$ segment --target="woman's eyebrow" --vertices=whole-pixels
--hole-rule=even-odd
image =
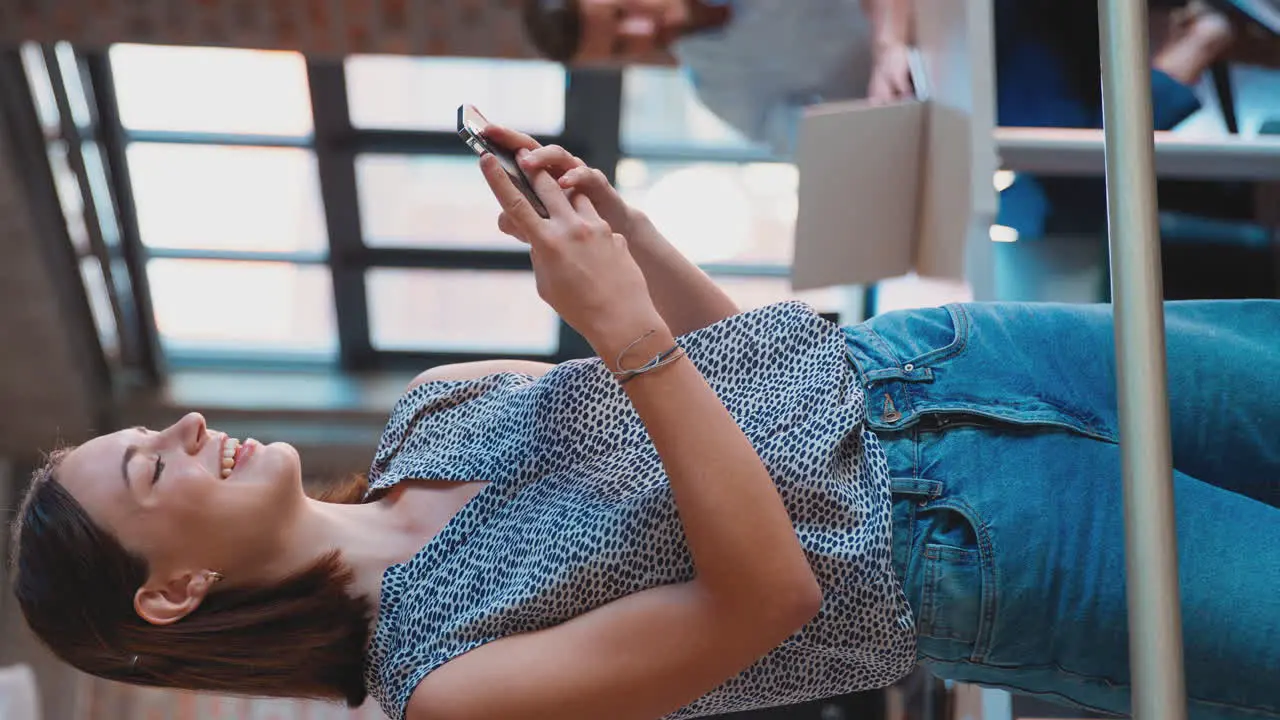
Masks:
[[[128,467],[132,459],[139,449],[137,445],[129,445],[124,452],[121,467],[121,474],[126,490],[129,489]]]
[[[126,489],[129,489],[128,467],[131,461],[140,448],[136,445],[131,445],[126,448],[122,460],[121,473]],[[146,427],[139,425],[129,429],[145,434],[149,432]]]

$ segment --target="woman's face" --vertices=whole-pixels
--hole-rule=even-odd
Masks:
[[[218,572],[230,581],[263,582],[265,567],[283,548],[291,517],[305,504],[298,453],[288,444],[262,445],[251,440],[243,443],[208,428],[202,415],[193,412],[160,432],[136,427],[96,438],[74,449],[61,463],[55,476],[97,523],[116,536],[125,548],[147,559],[153,578],[148,582],[159,588],[202,573]]]

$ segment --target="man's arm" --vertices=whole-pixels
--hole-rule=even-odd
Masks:
[[[863,9],[871,21],[873,48],[879,54],[880,48],[909,45],[912,27],[912,9],[911,0],[861,0]]]
[[[913,18],[911,0],[862,0],[863,9],[870,19],[872,28],[871,36],[874,64],[867,91],[867,98],[874,102],[887,102],[913,97],[915,92],[910,75],[909,48],[911,41]]]

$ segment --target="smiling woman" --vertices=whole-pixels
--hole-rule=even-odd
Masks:
[[[596,357],[551,366],[502,360],[432,367],[393,406],[357,503],[338,505],[306,497],[299,456],[288,444],[237,444],[193,413],[164,430],[124,429],[56,455],[37,477],[18,519],[15,592],[32,628],[60,657],[84,671],[124,682],[241,694],[341,699],[355,706],[369,693],[393,720],[477,720],[481,718],[680,720],[811,700],[891,685],[923,658],[943,678],[1027,689],[1119,715],[1129,710],[1121,476],[1109,307],[966,304],[888,314],[842,329],[800,302],[785,302],[746,312],[606,182],[568,150],[493,127],[490,139],[515,150],[551,217],[541,218],[491,154],[479,164],[502,210],[497,227],[529,245],[536,293],[591,345]],[[1280,366],[1280,302],[1170,303],[1166,317],[1184,602],[1188,691],[1195,720],[1275,717],[1280,607],[1280,501],[1275,484],[1280,458],[1268,429],[1280,424],[1277,382],[1255,368]],[[743,189],[772,178],[743,173]]]
[[[15,594],[32,629],[64,660],[87,672],[120,682],[200,690],[340,700],[354,707],[363,703],[362,657],[372,613],[371,603],[348,592],[353,576],[332,552],[276,580],[267,580],[259,558],[277,548],[299,509],[312,501],[303,496],[296,453],[288,445],[245,442],[226,475],[225,453],[236,441],[206,428],[203,418],[194,412],[160,433],[132,427],[53,454],[35,477],[14,533]],[[341,499],[351,503],[361,495],[356,491]]]

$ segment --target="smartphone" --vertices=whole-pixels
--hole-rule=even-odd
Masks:
[[[543,202],[539,199],[530,182],[517,163],[514,153],[508,149],[499,147],[489,141],[484,135],[484,130],[489,124],[483,115],[472,105],[464,104],[457,109],[457,132],[461,139],[479,156],[490,154],[495,156],[514,184],[530,202],[535,211],[543,218],[549,218],[549,213]]]

